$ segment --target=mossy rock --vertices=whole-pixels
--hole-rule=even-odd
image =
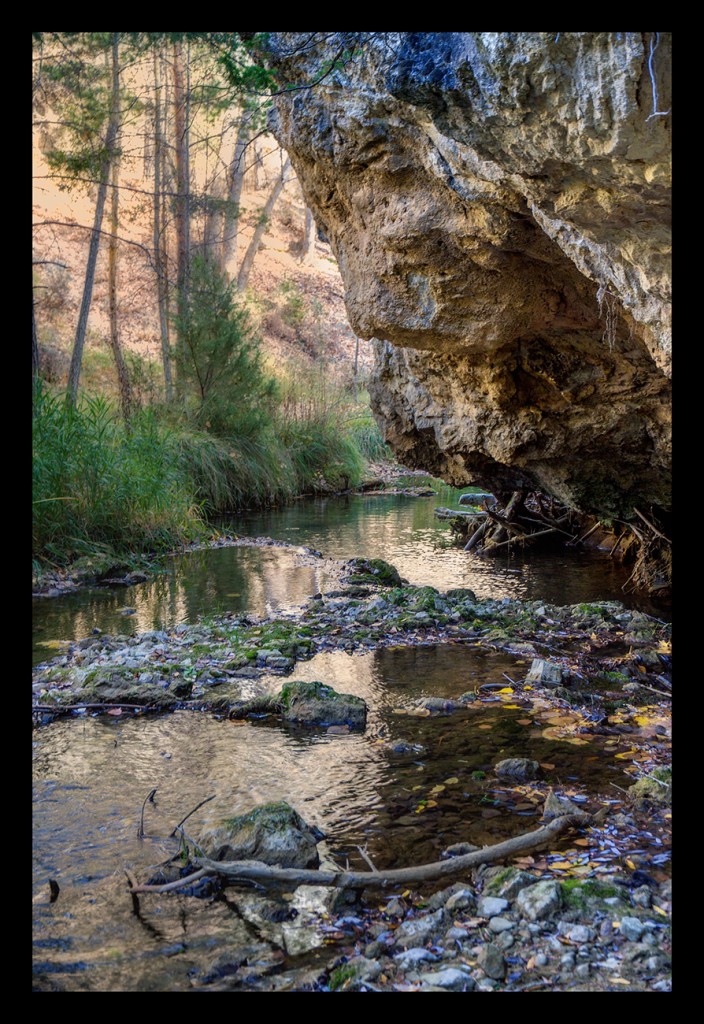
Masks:
[[[382,559],[371,559],[355,558],[347,561],[347,566],[353,571],[353,575],[347,578],[348,583],[369,583],[389,587],[400,587],[404,582],[395,567]]]
[[[669,805],[672,801],[672,772],[670,768],[656,768],[648,776],[640,779],[628,789],[629,798],[635,805],[646,805],[650,804]]]
[[[623,889],[613,884],[594,879],[581,880],[575,879],[566,879],[559,883],[564,904],[567,908],[584,912],[608,909],[609,914],[615,913],[613,905],[604,906],[604,900],[616,897],[623,898]]]
[[[193,682],[177,675],[173,675],[162,683],[140,683],[129,670],[121,672],[115,668],[102,668],[90,673],[80,689],[67,693],[65,703],[74,703],[79,699],[94,703],[118,704],[123,703],[162,708],[171,708],[192,694]]]
[[[454,588],[446,592],[446,597],[453,601],[466,601],[475,603],[477,600],[475,593],[471,589],[465,588]]]
[[[254,860],[283,867],[314,868],[319,865],[317,842],[324,837],[320,830],[310,827],[299,814],[283,800],[258,806],[248,813],[224,819],[200,835],[195,854],[204,853],[212,859],[217,861]]]
[[[319,681],[304,682],[294,681],[285,684],[276,699],[281,708],[283,718],[287,721],[316,726],[347,725],[351,728],[362,729],[366,726],[367,707],[365,701],[353,695],[336,692],[333,688]]]

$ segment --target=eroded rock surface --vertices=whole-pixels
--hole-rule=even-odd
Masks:
[[[277,97],[273,129],[289,153],[317,223],[330,239],[343,275],[349,319],[359,336],[377,339],[372,401],[392,446],[405,464],[420,466],[457,485],[479,483],[500,496],[518,487],[542,489],[585,513],[630,516],[634,506],[670,509],[670,94],[670,36],[656,33],[401,33],[364,40],[361,52],[314,87]],[[320,76],[322,53],[301,34],[276,34],[270,44],[283,81],[299,86]],[[330,57],[356,42],[334,36],[329,41]]]

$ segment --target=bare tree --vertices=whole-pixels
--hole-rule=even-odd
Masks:
[[[100,165],[99,182],[93,226],[90,242],[83,292],[68,378],[68,395],[72,404],[76,403],[86,331],[92,296],[97,259],[100,243],[101,229],[112,160],[114,156],[119,123],[118,107],[112,103],[104,147],[104,154]],[[112,55],[113,67],[117,67],[119,55],[119,33],[112,33]]]
[[[111,163],[111,197],[110,234],[108,252],[108,285],[109,301],[110,341],[115,362],[122,410],[125,420],[129,419],[132,410],[133,398],[127,368],[122,350],[119,336],[117,287],[118,265],[119,192],[119,158],[117,154],[119,127],[115,137],[115,147],[116,151]],[[119,82],[118,47],[117,33],[113,38],[112,58],[112,77],[111,120],[119,125],[119,109],[120,103]]]
[[[239,272],[237,280],[237,291],[243,291],[247,286],[251,270],[266,229],[277,201],[287,181],[287,175],[290,168],[290,160],[287,158],[258,220],[256,225],[254,234],[246,251]]]
[[[163,169],[165,149],[163,140],[161,120],[161,49],[155,46],[153,54],[154,80],[154,185],[153,208],[153,244],[157,281],[157,301],[159,314],[162,360],[163,364],[166,400],[170,403],[173,399],[173,390],[171,366],[168,318],[168,302],[166,268],[166,256],[162,236],[164,221],[162,214],[162,206],[164,199],[162,192]]]

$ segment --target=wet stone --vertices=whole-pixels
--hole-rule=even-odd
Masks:
[[[516,901],[516,907],[522,915],[534,922],[547,917],[561,907],[561,894],[558,881],[545,880],[523,889],[519,894]]]
[[[500,777],[504,777],[520,779],[535,779],[539,772],[539,766],[538,762],[527,758],[517,757],[515,758],[508,758],[499,762],[494,766],[496,772]]]
[[[501,913],[504,910],[508,908],[509,904],[508,900],[489,896],[485,896],[480,899],[477,906],[479,916],[490,918]]]
[[[493,943],[486,943],[480,950],[477,960],[478,966],[480,966],[489,977],[495,980],[500,980],[505,976],[506,970],[506,965],[503,955],[498,947]]]
[[[397,945],[409,948],[415,945],[422,945],[442,930],[446,915],[444,909],[440,909],[435,912],[406,921],[396,931],[394,937]]]
[[[561,686],[563,682],[562,671],[561,666],[555,663],[541,659],[534,659],[524,681],[527,685],[538,685],[552,688]]]
[[[489,927],[491,931],[497,934],[504,932],[515,927],[515,923],[509,919],[498,916],[495,916],[489,922]]]
[[[422,947],[414,947],[394,955],[394,959],[401,969],[405,971],[418,964],[424,962],[436,962],[439,958],[429,950]]]
[[[471,991],[475,986],[475,982],[470,973],[464,970],[452,967],[440,971],[425,973],[421,977],[424,986],[426,985],[451,991]]]
[[[638,942],[641,938],[645,929],[643,924],[639,919],[632,917],[622,917],[620,924],[621,924],[620,931],[621,935],[628,940]]]

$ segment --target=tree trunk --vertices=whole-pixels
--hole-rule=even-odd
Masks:
[[[34,294],[32,296],[32,368],[33,382],[37,379],[39,371],[39,360],[38,343],[36,325]]]
[[[99,184],[93,226],[90,243],[83,292],[68,378],[68,396],[72,405],[76,404],[85,338],[94,282],[96,265],[100,242],[101,229],[111,167],[119,123],[112,108],[105,141],[105,155],[101,164]],[[113,33],[113,60],[117,51],[119,37],[119,33]]]
[[[221,266],[226,271],[229,263],[236,264],[241,195],[244,181],[246,152],[250,140],[252,115],[251,111],[243,110],[235,145],[230,171],[230,185],[227,198],[228,205],[224,220]]]
[[[159,64],[159,55],[155,47],[154,54],[155,109],[154,122],[154,187],[153,210],[153,239],[154,257],[157,279],[157,297],[160,327],[162,360],[163,364],[166,402],[173,402],[173,390],[170,353],[164,249],[162,238],[162,166],[164,158],[164,150],[161,125],[161,76]]]
[[[305,215],[305,228],[304,239],[301,258],[302,263],[309,265],[313,262],[315,254],[316,232],[312,211],[306,206]]]
[[[176,41],[173,48],[173,71],[176,181],[177,194],[175,208],[177,244],[177,310],[180,321],[184,319],[188,308],[190,237],[190,189],[189,154],[188,97],[184,82],[184,60],[181,43]],[[179,336],[179,352],[182,358],[186,356],[183,350],[183,339]],[[177,393],[182,397],[182,389],[177,378]]]
[[[247,285],[254,260],[269,222],[273,210],[286,182],[286,176],[290,167],[290,161],[287,157],[280,175],[275,184],[257,223],[253,237],[244,256],[237,280],[237,291],[243,291]]]
[[[118,262],[117,239],[119,220],[119,159],[117,155],[112,161],[111,172],[111,197],[110,234],[108,254],[108,274],[110,341],[116,366],[122,411],[125,421],[129,420],[132,408],[132,395],[127,368],[120,344],[118,324],[117,279]],[[119,124],[119,72],[117,35],[114,36],[112,52],[112,90],[111,119]],[[118,133],[115,140],[117,147]]]

